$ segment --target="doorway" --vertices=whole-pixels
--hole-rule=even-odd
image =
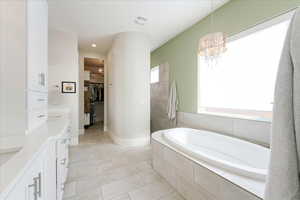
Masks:
[[[104,61],[96,58],[91,58],[85,57],[84,60],[84,121],[84,125],[85,129],[94,128],[99,128],[103,130],[104,124]]]

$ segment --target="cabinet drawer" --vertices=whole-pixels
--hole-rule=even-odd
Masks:
[[[42,109],[40,110],[33,110],[28,112],[28,129],[29,131],[33,130],[41,125],[47,120],[48,116],[47,110],[46,109]]]
[[[45,110],[47,108],[48,104],[48,95],[47,93],[43,93],[28,91],[28,111],[39,110],[41,109]]]

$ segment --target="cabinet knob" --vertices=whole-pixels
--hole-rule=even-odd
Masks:
[[[28,185],[29,188],[33,188],[33,192],[34,200],[38,200],[39,199],[37,198],[42,196],[41,183],[42,185],[41,177],[42,179],[41,174],[40,172],[38,175],[38,176],[33,178],[33,184]]]
[[[45,78],[45,74],[43,73],[39,73],[38,78],[39,76],[39,84],[43,86],[45,86],[45,81],[46,83]]]
[[[40,115],[36,116],[39,118],[43,118],[47,115]]]
[[[61,144],[66,144],[68,140],[67,138],[64,138],[61,140]]]
[[[42,179],[41,181],[42,177],[40,172],[38,175],[38,177],[34,178],[37,180],[38,184],[38,191],[37,192],[39,197],[43,196],[42,195],[42,188],[41,190],[42,186]]]
[[[61,160],[61,165],[65,165],[66,161],[66,158],[65,158]]]
[[[38,198],[37,186],[37,182],[38,181],[34,180],[34,183],[27,186],[30,188],[33,188],[33,192],[34,200],[37,200]]]

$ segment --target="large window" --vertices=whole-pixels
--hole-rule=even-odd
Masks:
[[[203,58],[199,56],[198,69],[198,112],[207,112],[231,114],[249,116],[256,118],[271,118],[272,114],[272,108],[276,75],[286,34],[291,17],[284,17],[284,18],[272,20],[246,31],[229,38],[227,50],[218,61],[216,65],[212,67],[207,65]]]

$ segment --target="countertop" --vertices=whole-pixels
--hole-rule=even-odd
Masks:
[[[7,162],[16,154],[17,154],[20,149],[19,150],[15,150],[15,151],[10,150],[9,152],[0,152],[0,167]]]
[[[47,141],[57,138],[67,130],[69,122],[68,110],[58,109],[49,111],[49,119],[41,126],[32,132],[27,134],[25,138],[24,144],[19,152],[18,152],[11,158],[7,162],[0,166],[0,199],[15,185],[30,165],[32,160],[34,160],[43,146],[47,144]]]

